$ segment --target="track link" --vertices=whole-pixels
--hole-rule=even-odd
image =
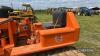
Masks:
[[[76,48],[72,46],[68,46],[68,47],[59,48],[51,50],[44,52],[40,53],[42,52],[38,53],[25,55],[26,56],[87,56],[81,52]]]

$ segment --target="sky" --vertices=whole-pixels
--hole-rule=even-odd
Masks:
[[[12,7],[16,9],[21,8],[22,8],[21,4],[24,3],[30,3],[34,9],[44,9],[51,8],[64,7],[70,7],[74,8],[79,7],[100,7],[100,0],[0,0],[0,6],[3,6],[1,5]],[[11,2],[13,5],[14,6],[11,6]]]

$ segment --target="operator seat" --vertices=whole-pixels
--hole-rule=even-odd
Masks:
[[[59,9],[55,9],[57,10],[54,10],[52,14],[53,18],[53,23],[47,23],[45,24],[44,22],[44,27],[48,28],[46,29],[51,29],[55,27],[56,28],[61,28],[66,26],[66,10]]]

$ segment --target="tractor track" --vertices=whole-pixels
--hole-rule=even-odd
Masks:
[[[79,51],[76,47],[72,46],[68,46],[68,47],[59,48],[47,51],[41,53],[40,51],[40,53],[28,54],[24,56],[86,56],[86,55]]]

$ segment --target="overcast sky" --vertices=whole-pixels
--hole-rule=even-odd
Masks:
[[[86,7],[84,6],[89,7],[96,7],[96,6],[100,7],[100,0],[0,0],[0,6],[4,5],[12,7],[11,6],[11,2],[13,4],[13,8],[22,8],[21,5],[23,3],[30,3],[34,9],[43,9],[55,7]]]

